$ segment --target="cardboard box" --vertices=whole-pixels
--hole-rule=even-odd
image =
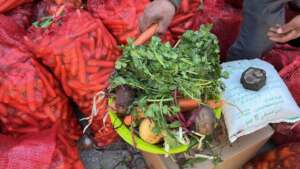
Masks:
[[[274,131],[270,126],[268,126],[254,133],[244,136],[240,138],[235,142],[231,145],[227,144],[221,147],[218,147],[218,149],[221,153],[220,154],[223,161],[215,167],[210,161],[204,161],[206,162],[195,164],[192,169],[239,169],[256,154],[259,149],[267,142],[272,135]],[[145,159],[147,164],[150,169],[179,169],[179,166],[173,161],[169,158],[166,158],[163,156],[156,155],[147,153],[143,153]]]

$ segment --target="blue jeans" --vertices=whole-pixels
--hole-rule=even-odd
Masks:
[[[244,0],[243,9],[243,17],[244,17],[240,32],[238,37],[234,44],[230,48],[228,53],[227,60],[228,61],[243,59],[247,59],[260,58],[262,55],[273,47],[274,43],[269,40],[267,36],[267,33],[270,27],[275,26],[278,24],[282,25],[285,21],[285,5],[289,2],[293,3],[297,6],[300,6],[300,0]]]

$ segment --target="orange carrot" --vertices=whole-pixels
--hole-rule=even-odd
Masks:
[[[133,120],[133,116],[131,115],[129,115],[124,118],[124,123],[126,126],[130,126],[132,124]]]
[[[81,52],[80,44],[77,44],[76,47],[77,47],[76,52],[76,54],[78,58],[78,67],[79,69],[78,74],[80,82],[85,83],[86,81],[86,69],[84,57],[82,53]]]
[[[99,71],[99,67],[94,66],[96,67],[91,66],[87,66],[89,67],[86,67],[86,72],[89,73],[97,73]]]
[[[56,64],[54,68],[54,74],[59,77],[61,75],[60,72],[61,62],[60,64],[59,56],[55,56],[56,62]]]
[[[224,100],[216,101],[212,100],[208,100],[210,101],[207,101],[207,105],[209,105],[212,109],[216,109],[222,107],[224,104]]]
[[[145,31],[134,41],[133,45],[137,45],[135,46],[141,45],[143,44],[151,38],[157,31],[159,25],[158,24],[154,24],[151,26]]]
[[[31,111],[35,111],[37,108],[36,102],[34,100],[34,96],[35,98],[34,93],[34,87],[32,83],[29,83],[26,85],[27,89],[26,87],[27,99],[29,107],[29,108]]]
[[[52,111],[51,112],[51,108],[47,106],[43,106],[45,107],[43,109],[45,113],[51,121],[51,122],[55,123],[53,122],[56,122],[56,118]]]
[[[178,100],[178,104],[182,112],[183,111],[190,111],[198,107],[199,106],[199,102],[195,100],[191,99],[184,99],[182,98]]]
[[[76,76],[78,72],[77,73],[79,63],[78,62],[78,56],[76,51],[75,50],[77,49],[73,49],[71,52],[72,56],[71,54],[72,58],[71,62],[72,60],[71,68],[71,74],[72,76]]]

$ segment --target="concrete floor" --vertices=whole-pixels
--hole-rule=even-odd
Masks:
[[[123,142],[124,141],[119,140],[119,141],[108,147],[104,150],[100,150],[92,149],[84,150],[80,152],[80,156],[86,169],[147,169],[143,156],[137,151],[132,147]]]

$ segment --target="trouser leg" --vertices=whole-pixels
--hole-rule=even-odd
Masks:
[[[243,21],[239,35],[237,39],[234,43],[229,50],[227,60],[228,61],[243,59],[250,59],[257,58],[261,57],[263,53],[271,49],[274,43],[268,39],[267,34],[269,28],[278,24],[282,25],[285,22],[284,5],[291,0],[244,0],[243,9]]]

